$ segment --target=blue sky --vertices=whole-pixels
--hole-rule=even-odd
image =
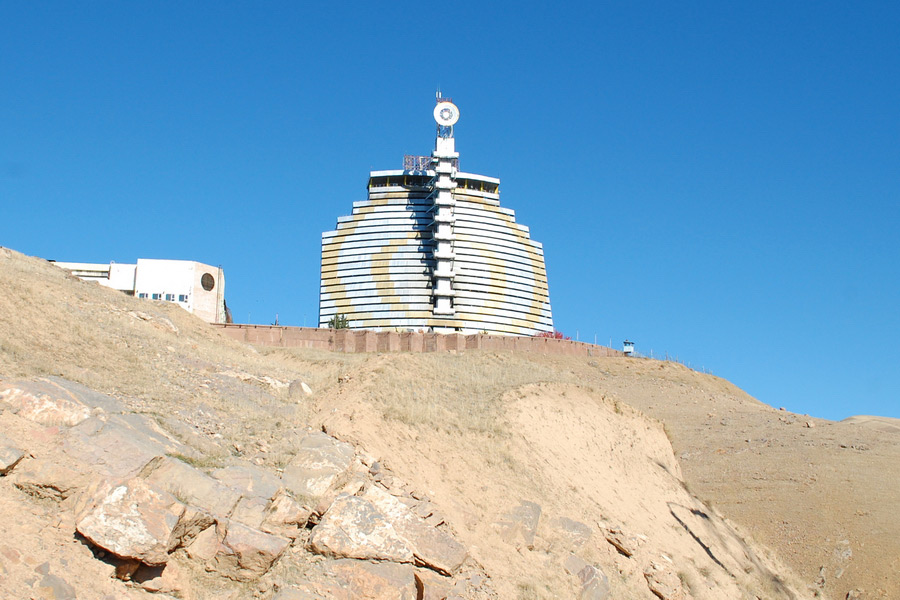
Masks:
[[[138,257],[192,259],[224,267],[228,302],[238,322],[314,325],[317,317],[320,235],[364,197],[368,170],[400,168],[403,154],[428,154],[433,146],[432,98],[438,86],[461,107],[456,135],[462,170],[501,177],[502,200],[544,245],[556,328],[581,340],[619,343],[629,337],[644,354],[670,355],[729,379],[766,403],[835,420],[854,414],[900,415],[900,5],[890,2],[570,2],[556,7],[535,3],[344,3],[312,8],[296,2],[20,2],[0,1],[0,245],[52,260],[134,262]]]

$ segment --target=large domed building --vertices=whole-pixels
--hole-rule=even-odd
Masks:
[[[338,218],[336,230],[322,233],[322,249],[319,326],[324,327],[343,317],[351,329],[427,330],[447,332],[531,335],[554,331],[542,245],[530,239],[528,227],[515,222],[515,212],[500,205],[500,179],[459,171],[454,132],[460,112],[450,99],[439,96],[433,113],[438,128],[432,156],[405,156],[402,170],[373,171],[369,174],[367,199],[353,203],[352,215]]]

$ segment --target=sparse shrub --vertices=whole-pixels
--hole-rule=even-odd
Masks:
[[[330,319],[328,323],[328,327],[332,329],[344,329],[349,328],[349,321],[345,314],[340,313],[335,315]]]

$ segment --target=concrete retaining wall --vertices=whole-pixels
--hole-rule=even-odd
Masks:
[[[469,335],[408,332],[313,328],[238,324],[213,324],[231,338],[248,343],[266,346],[312,348],[337,352],[363,353],[368,352],[442,352],[472,350],[477,349],[499,351],[528,352],[574,356],[624,356],[621,351],[589,343],[548,338],[478,334]]]

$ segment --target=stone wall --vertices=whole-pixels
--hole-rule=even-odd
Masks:
[[[535,337],[476,334],[472,335],[385,331],[359,330],[236,324],[213,324],[231,338],[248,343],[267,346],[312,348],[337,352],[361,353],[366,352],[439,352],[473,350],[477,349],[499,351],[532,352],[573,356],[623,356],[623,352],[606,347],[577,341]]]

